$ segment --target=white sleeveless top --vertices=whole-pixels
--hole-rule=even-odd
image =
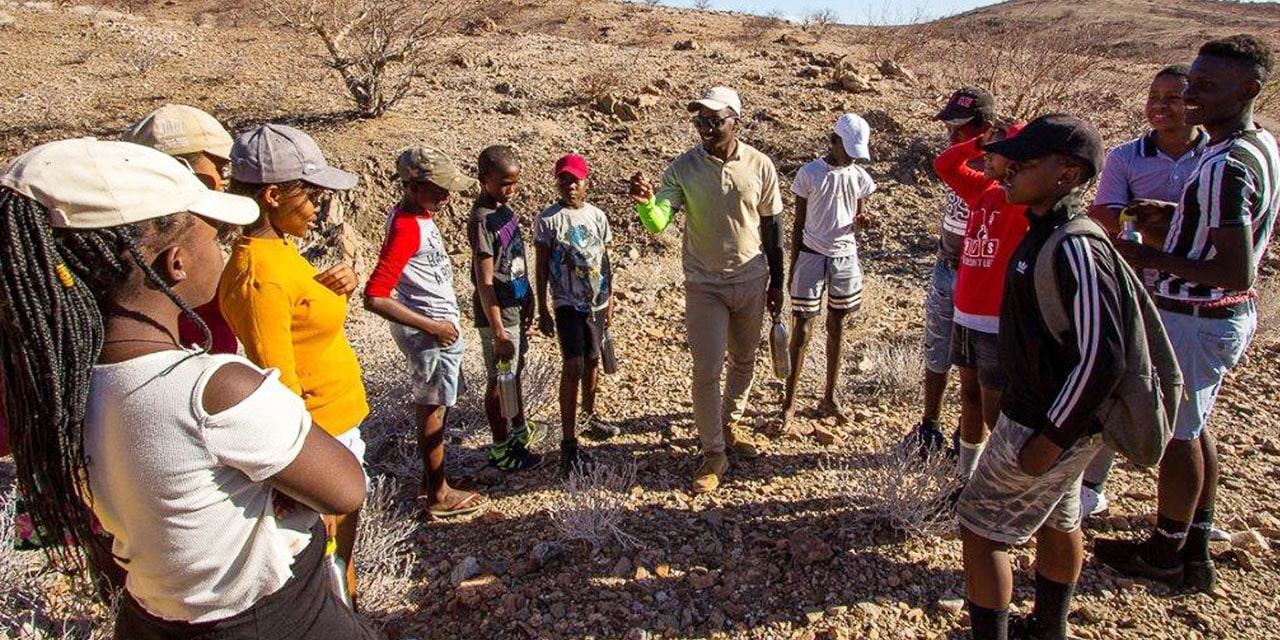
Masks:
[[[94,366],[85,424],[85,444],[93,509],[105,530],[114,536],[113,552],[127,573],[126,590],[152,615],[171,621],[206,622],[237,614],[280,588],[291,577],[293,558],[306,547],[318,514],[270,488],[264,481],[290,464],[299,453],[312,423],[301,398],[279,382],[277,370],[268,370],[265,382],[240,404],[216,415],[208,415],[201,406],[205,385],[219,366],[234,362],[262,371],[244,358],[173,350],[147,355],[119,363]]]

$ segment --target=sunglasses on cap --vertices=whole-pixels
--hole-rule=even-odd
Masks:
[[[717,129],[724,125],[728,121],[736,119],[738,116],[731,116],[727,118],[722,118],[718,116],[707,117],[699,116],[695,116],[691,119],[694,126],[700,129]]]

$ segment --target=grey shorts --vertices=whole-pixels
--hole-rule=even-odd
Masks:
[[[1102,445],[1102,438],[1096,434],[1083,438],[1066,451],[1045,474],[1035,477],[1022,472],[1019,460],[1023,446],[1034,434],[1033,430],[1013,421],[1002,413],[982,454],[976,470],[960,496],[957,506],[957,518],[962,526],[986,539],[1001,543],[1018,545],[1026,544],[1043,525],[1062,532],[1074,531],[1082,523],[1079,496],[1083,472]]]
[[[464,351],[464,342],[461,336],[448,347],[441,347],[434,336],[414,328],[392,322],[390,326],[394,340],[408,361],[411,369],[414,402],[419,405],[451,407],[455,405],[463,384],[461,368]]]
[[[801,249],[792,268],[790,294],[793,313],[803,316],[813,316],[819,313],[824,292],[828,299],[828,308],[838,311],[857,311],[862,301],[863,276],[857,256],[831,257]]]
[[[953,322],[951,362],[954,366],[976,369],[979,383],[983,389],[1003,392],[1006,382],[999,358],[998,335],[975,330]]]
[[[956,265],[940,256],[935,263],[933,274],[925,300],[924,353],[924,364],[929,371],[939,374],[947,374],[951,365],[951,341],[953,329],[954,302],[953,295],[957,271]]]
[[[514,322],[508,322],[508,316],[505,311],[503,319],[505,335],[516,343],[515,355],[512,360],[512,370],[519,371],[528,349],[528,335],[521,330],[522,318],[518,313],[511,316]],[[495,333],[491,327],[480,327],[478,331],[480,338],[483,361],[485,367],[487,379],[495,380],[497,376],[497,360],[494,354],[494,341]]]

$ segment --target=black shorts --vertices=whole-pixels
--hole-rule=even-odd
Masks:
[[[571,307],[564,306],[555,308],[555,317],[556,329],[563,358],[568,359],[581,357],[587,360],[598,360],[600,356],[600,340],[603,334],[605,310],[601,309],[592,314],[579,311]]]
[[[312,533],[312,540],[304,550],[295,557],[292,577],[277,591],[261,599],[246,610],[224,619],[202,623],[188,623],[164,620],[151,615],[129,596],[123,596],[113,635],[116,640],[172,640],[181,639],[216,640],[251,640],[265,638],[296,640],[375,640],[379,636],[359,619],[353,611],[334,593],[324,554],[326,535],[322,524],[318,522]]]

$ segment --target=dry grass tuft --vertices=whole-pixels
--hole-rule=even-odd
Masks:
[[[851,381],[856,389],[863,390],[869,389],[878,395],[898,399],[909,399],[918,393],[923,374],[923,360],[921,356],[919,341],[914,339],[892,339],[872,338],[865,343],[859,365],[859,374]]]
[[[405,608],[407,604],[406,596],[415,582],[413,571],[415,560],[413,552],[413,536],[418,523],[399,499],[400,485],[394,478],[378,477],[373,479],[360,517],[358,542],[355,551],[355,560],[359,573],[360,603],[362,613],[374,619]]]
[[[634,484],[637,466],[633,460],[621,463],[609,464],[598,462],[586,470],[574,469],[564,484],[563,491],[553,496],[548,503],[548,515],[562,541],[580,540],[590,543],[594,550],[599,550],[612,539],[625,549],[641,545],[639,539],[623,530],[629,491]]]
[[[935,454],[923,459],[914,449],[895,442],[882,442],[876,450],[852,463],[826,463],[822,471],[834,485],[846,487],[843,499],[854,509],[851,520],[854,524],[870,527],[872,531],[883,529],[910,536],[927,537],[939,536],[953,530],[955,522],[951,498],[962,485],[955,473],[955,465],[946,455]]]

